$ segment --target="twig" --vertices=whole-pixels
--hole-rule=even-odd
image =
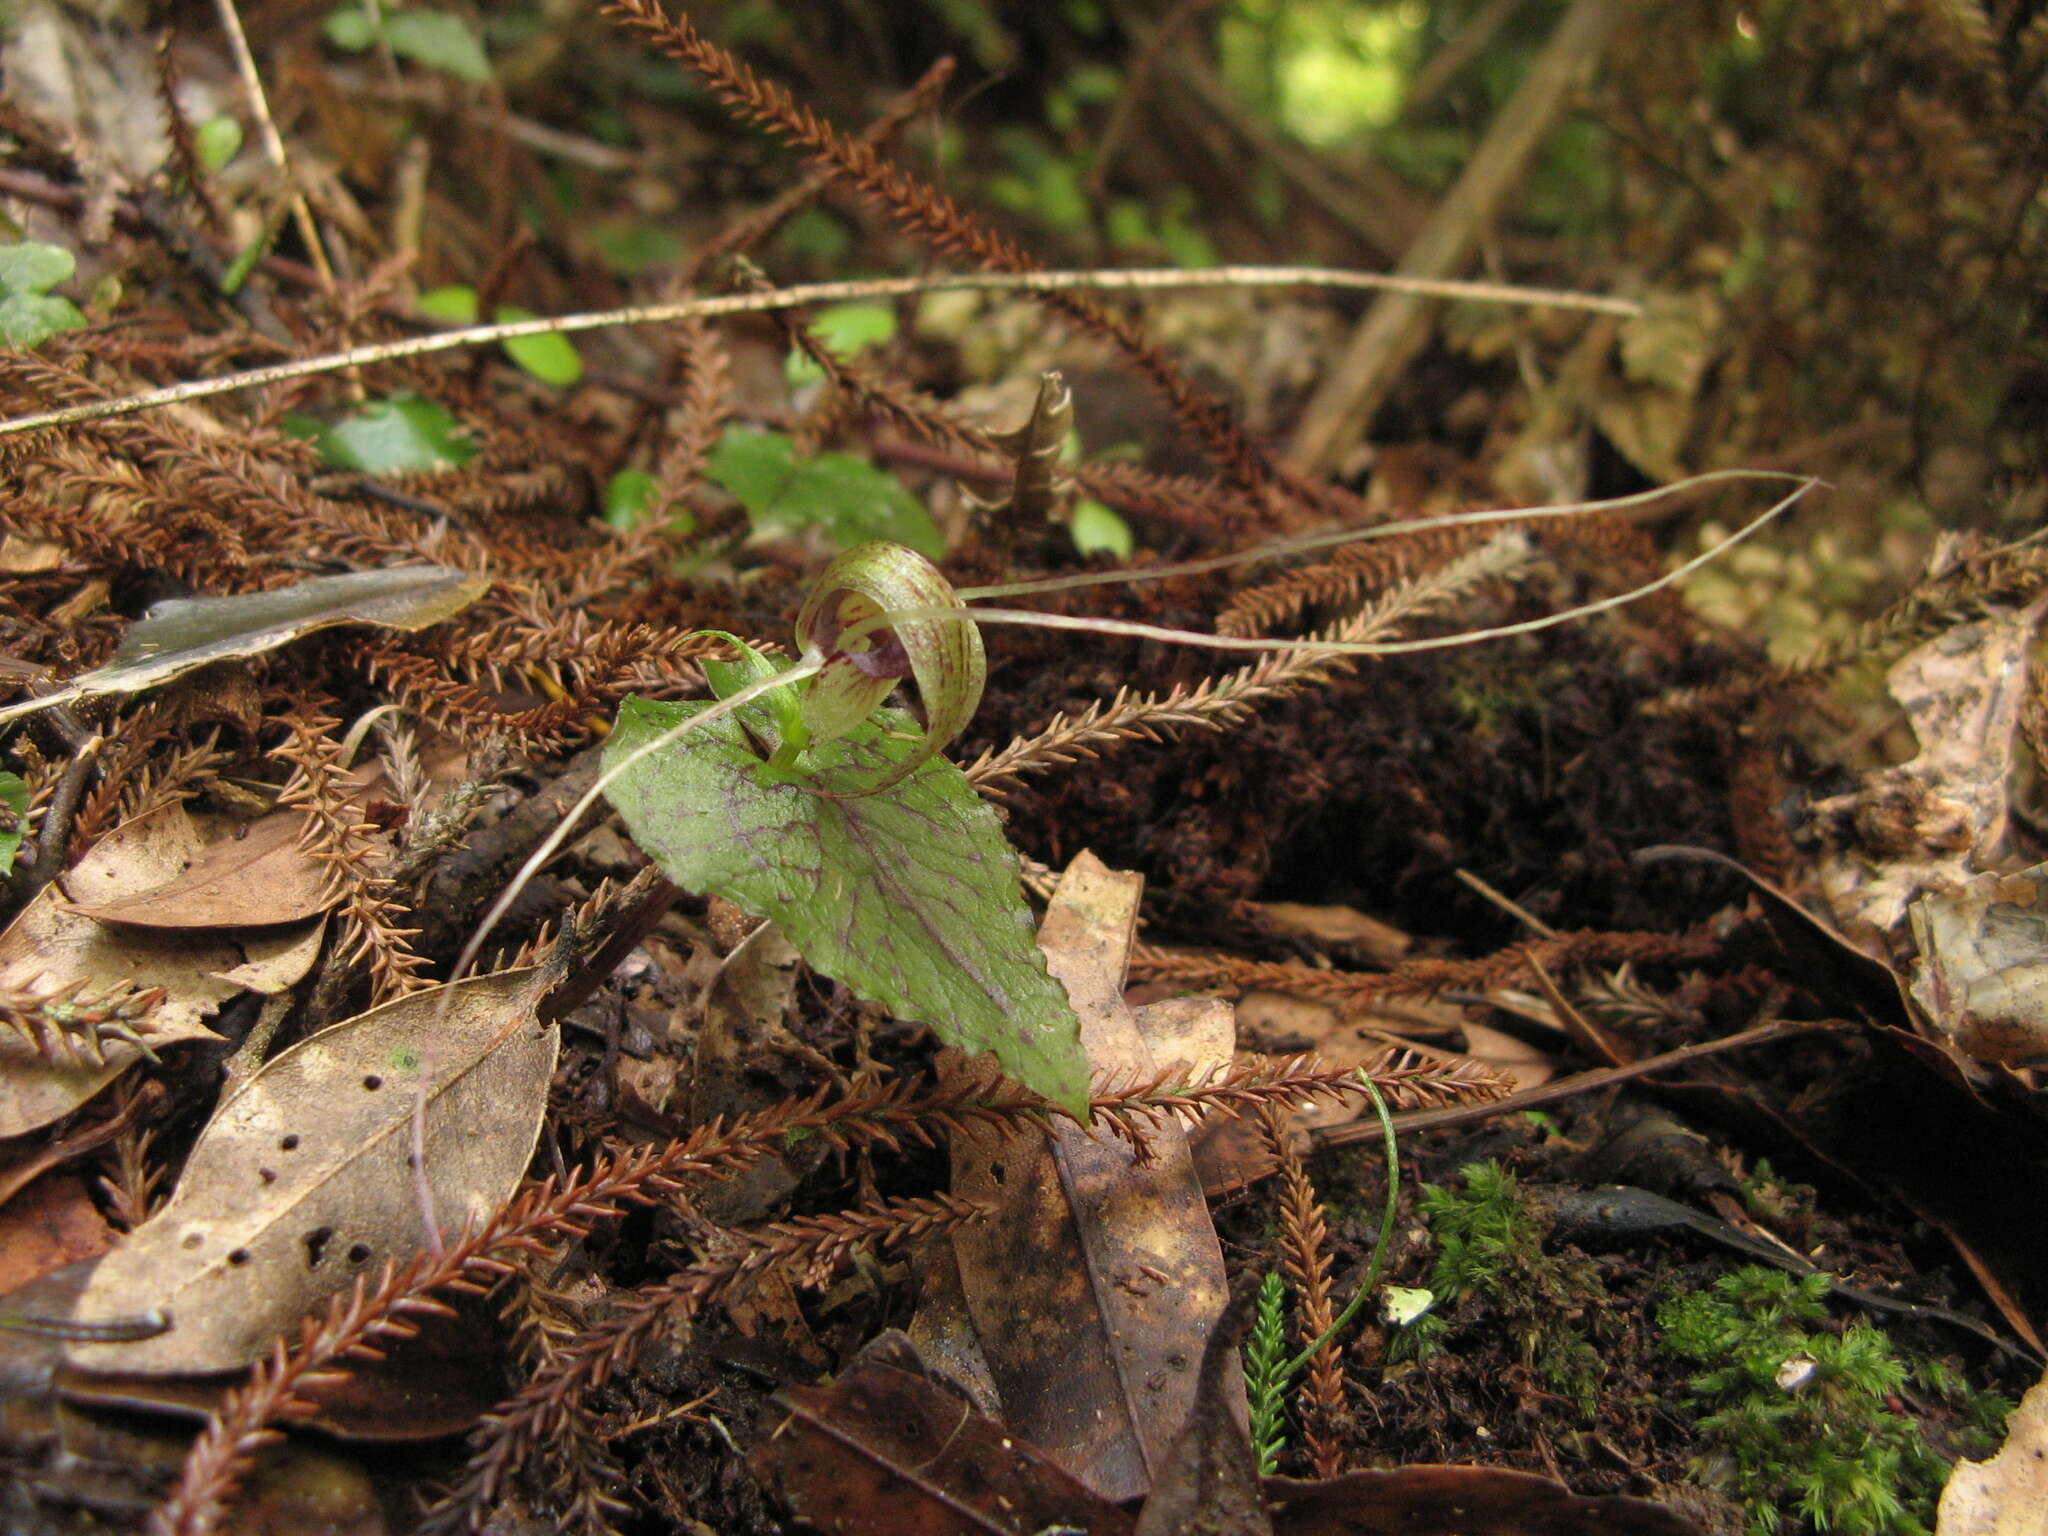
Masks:
[[[570,334],[609,327],[668,323],[853,300],[906,296],[945,290],[1044,292],[1150,290],[1180,288],[1287,286],[1373,289],[1630,315],[1641,312],[1634,301],[1567,292],[1311,267],[1234,266],[1194,270],[1172,268],[1101,271],[975,272],[795,285],[766,293],[727,294],[676,302],[485,325],[351,348],[311,358],[1,421],[0,436],[116,416],[327,373],[552,333]]]
[[[286,147],[272,117],[267,95],[233,0],[216,0],[216,8],[268,157],[281,176],[289,198],[293,218],[324,289],[332,296],[336,281],[305,197],[295,184]]]
[[[1469,258],[1479,235],[1541,141],[1583,68],[1598,57],[1626,9],[1618,0],[1576,0],[1457,181],[1399,264],[1404,275],[1426,278],[1446,278]],[[1291,440],[1292,459],[1310,472],[1324,469],[1357,438],[1395,380],[1425,342],[1434,307],[1416,296],[1404,295],[1375,302],[1356,330],[1343,358],[1306,404]]]

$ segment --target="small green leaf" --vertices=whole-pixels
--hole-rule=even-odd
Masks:
[[[650,755],[616,779],[608,793],[636,839],[671,879],[691,890],[716,893],[778,923],[812,966],[903,1018],[926,1024],[941,1041],[969,1052],[992,1051],[1012,1077],[1080,1114],[1088,1097],[1087,1060],[1065,991],[1046,971],[1019,888],[1017,864],[993,812],[954,764],[934,757],[885,793],[844,800],[810,792],[846,781],[871,782],[916,749],[918,734],[909,714],[886,710],[845,736],[811,749],[814,771],[799,777],[760,760],[737,719],[723,718]],[[628,698],[604,753],[607,770],[703,708]],[[771,720],[764,709],[753,717],[757,732]]]
[[[328,41],[348,52],[361,52],[367,50],[376,39],[377,29],[374,21],[367,11],[358,7],[343,7],[330,12],[323,21],[322,30]]]
[[[0,342],[19,351],[33,348],[57,333],[81,328],[87,323],[85,317],[70,301],[58,296],[39,294],[15,294],[0,300]]]
[[[861,459],[833,451],[799,462],[788,435],[728,428],[706,465],[708,477],[740,499],[756,532],[769,534],[820,527],[842,548],[873,539],[902,543],[935,560],[944,555],[944,542],[926,509],[892,477]]]
[[[516,364],[542,382],[565,388],[579,381],[583,373],[580,355],[566,336],[559,334],[544,334],[510,340],[503,344],[504,353]],[[472,325],[478,319],[478,296],[475,289],[466,285],[447,285],[420,294],[415,307],[427,319],[450,325]],[[500,305],[493,314],[497,323],[535,319],[532,311],[513,305]]]
[[[475,323],[478,315],[478,298],[475,288],[465,285],[449,285],[422,292],[416,302],[416,308],[423,317],[440,323],[452,325],[470,325]]]
[[[198,124],[194,134],[195,151],[201,169],[209,174],[218,172],[232,161],[243,145],[244,133],[240,123],[232,116],[218,115]]]
[[[543,333],[505,341],[502,348],[512,360],[536,379],[559,388],[569,387],[580,380],[583,370],[580,355],[568,337],[559,333]],[[503,305],[496,309],[494,319],[500,323],[536,318],[532,312],[515,306]]]
[[[323,457],[332,466],[377,475],[430,471],[460,466],[473,456],[476,448],[463,437],[461,425],[446,410],[430,400],[408,394],[371,402],[357,413],[325,428],[317,440]]]
[[[604,496],[604,520],[610,526],[625,532],[637,527],[651,509],[659,484],[653,475],[643,470],[629,469],[616,472],[607,484]],[[682,514],[680,519],[687,522],[687,514]]]
[[[590,228],[589,234],[606,266],[615,274],[630,277],[642,275],[655,268],[673,265],[682,255],[682,241],[673,231],[646,221],[634,219],[600,224]]]
[[[485,84],[490,78],[489,62],[480,40],[463,19],[449,12],[433,10],[386,10],[386,27],[394,53],[472,83]]]
[[[29,798],[26,783],[20,776],[11,772],[0,772],[0,802],[10,814],[0,819],[12,824],[0,829],[0,878],[10,874],[26,833]]]
[[[823,267],[830,267],[844,256],[852,244],[852,236],[844,223],[829,212],[812,207],[802,210],[784,226],[777,237],[778,246],[792,258],[807,259]]]
[[[892,339],[897,331],[895,311],[879,304],[851,302],[824,307],[807,327],[814,338],[838,357],[851,357],[867,346],[883,344]],[[785,362],[785,380],[792,389],[821,381],[825,372],[804,351],[792,350]]]
[[[58,283],[68,280],[75,272],[75,257],[64,248],[33,242],[21,242],[0,247],[0,297],[43,293]]]
[[[395,55],[474,83],[483,84],[489,80],[489,60],[478,37],[461,18],[451,13],[428,9],[393,9],[387,6],[382,15],[384,37]],[[328,13],[322,29],[329,41],[348,52],[366,51],[378,37],[377,21],[364,6],[347,6]]]
[[[1074,505],[1069,525],[1070,536],[1077,552],[1085,557],[1098,553],[1107,553],[1122,561],[1128,561],[1134,553],[1134,538],[1130,527],[1120,515],[1099,501],[1084,499]]]
[[[21,242],[0,247],[0,344],[19,351],[33,348],[57,333],[83,327],[87,323],[83,314],[69,300],[48,294],[45,290],[73,276],[76,261],[68,249],[34,242]]]

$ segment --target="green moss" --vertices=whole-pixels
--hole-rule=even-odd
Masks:
[[[1794,1277],[1753,1265],[1719,1279],[1709,1291],[1680,1298],[1659,1309],[1663,1351],[1709,1368],[1689,1382],[1689,1404],[1699,1441],[1693,1474],[1746,1504],[1752,1536],[1773,1536],[1791,1516],[1805,1529],[1848,1536],[1909,1536],[1927,1531],[1950,1461],[1929,1443],[1920,1424],[1890,1405],[1908,1383],[1955,1406],[1966,1420],[1970,1454],[1985,1452],[2007,1406],[1989,1394],[1972,1394],[1954,1367],[1931,1360],[1908,1367],[1879,1330],[1860,1321],[1837,1333],[1824,1329],[1826,1276]]]
[[[1541,1246],[1549,1224],[1522,1196],[1515,1176],[1491,1161],[1461,1168],[1462,1191],[1425,1185],[1419,1202],[1440,1248],[1429,1284],[1445,1314],[1427,1337],[1416,1329],[1414,1344],[1435,1345],[1450,1324],[1491,1321],[1511,1331],[1523,1362],[1551,1389],[1571,1400],[1588,1419],[1593,1418],[1604,1367],[1600,1351],[1588,1335],[1602,1327],[1605,1289],[1593,1264],[1582,1258],[1546,1254]]]

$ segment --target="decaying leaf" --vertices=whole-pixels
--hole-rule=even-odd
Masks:
[[[444,988],[415,994],[326,1029],[275,1058],[222,1105],[195,1145],[172,1200],[101,1264],[77,1306],[75,1318],[87,1322],[167,1308],[174,1326],[161,1336],[131,1344],[74,1344],[68,1358],[83,1369],[117,1372],[204,1373],[244,1366],[332,1291],[421,1246],[424,1237],[409,1164],[411,1114],[423,1061],[432,1074],[427,1100],[427,1166],[440,1220],[451,1229],[484,1218],[506,1198],[523,1175],[537,1138],[556,1052],[557,1032],[536,1018],[547,976],[538,967],[457,982],[445,1018],[437,1018]],[[430,1056],[421,1047],[429,1029],[436,1031]]]
[[[963,1531],[1025,1535],[1050,1529],[1076,1529],[1107,1536],[1128,1536],[1131,1518],[1090,1491],[1045,1455],[916,1370],[914,1352],[904,1347],[899,1358],[881,1356],[872,1346],[827,1388],[790,1387],[776,1396],[785,1416],[758,1443],[751,1462],[757,1476],[814,1524],[853,1536],[952,1536]]]
[[[1243,1377],[1239,1349],[1256,1305],[1258,1287],[1244,1287],[1216,1320],[1203,1347],[1197,1388],[1191,1415],[1165,1457],[1137,1521],[1135,1536],[1269,1536],[1274,1529],[1261,1485],[1258,1457],[1252,1446],[1239,1400]]]
[[[488,579],[444,567],[404,567],[313,578],[278,591],[209,598],[172,599],[157,603],[125,635],[112,663],[72,679],[61,691],[0,708],[0,722],[83,697],[138,693],[213,662],[262,654],[319,629],[345,624],[368,624],[411,631],[441,623],[471,605],[489,586]]]
[[[2023,611],[2005,612],[1947,630],[1893,664],[1887,686],[1909,717],[1922,750],[1908,763],[1867,774],[1858,790],[1815,803],[1814,814],[1831,825],[1830,846],[1818,864],[1823,888],[1843,929],[1853,937],[1895,936],[1905,921],[1908,903],[1922,890],[1961,883],[1976,874],[2005,871],[2008,859],[2009,799],[2019,714],[2030,684],[2029,648],[2048,602],[2037,602]]]
[[[102,923],[73,910],[65,894],[92,905],[173,879],[204,849],[200,831],[180,805],[172,804],[116,827],[56,884],[46,887],[0,936],[0,984],[47,997],[73,987],[82,995],[98,996],[142,985],[164,989],[165,997],[149,1017],[146,1037],[152,1045],[213,1037],[202,1021],[245,986],[229,975],[247,964],[271,962],[285,952],[304,959],[299,974],[312,963],[299,929],[270,930],[258,937],[160,932]],[[130,1044],[110,1044],[101,1063],[54,1064],[10,1032],[0,1032],[0,1136],[17,1135],[55,1119],[88,1100],[141,1056]]]
[[[1908,913],[1918,954],[1910,990],[1936,1026],[1971,1058],[2018,1068],[2048,1066],[2048,865],[2037,865],[2016,875],[1979,875],[1955,889],[1930,892],[1913,902]]]
[[[2032,1536],[2048,1527],[2048,1379],[2031,1388],[2007,1421],[2005,1441],[1998,1454],[1986,1462],[1957,1461],[1939,1501],[1935,1536]]]
[[[102,921],[158,929],[241,928],[297,923],[326,911],[340,899],[343,888],[334,878],[333,866],[310,855],[301,848],[310,820],[303,812],[283,809],[236,826],[202,848],[170,878],[151,887],[123,891],[104,901],[73,900],[72,910]],[[367,794],[368,776],[357,776]]]
[[[1045,1449],[1091,1488],[1114,1502],[1144,1494],[1193,1411],[1202,1345],[1227,1299],[1228,1279],[1184,1133],[1176,1125],[1159,1128],[1144,1156],[1110,1133],[1060,1125],[1049,1138],[961,1135],[952,1141],[954,1193],[989,1205],[991,1216],[953,1239],[966,1305],[1012,1431]],[[1040,929],[1040,944],[1081,1018],[1082,1038],[1095,1072],[1123,1081],[1152,1077],[1173,1062],[1156,1060],[1121,995],[1142,879],[1110,870],[1085,852],[1069,865]],[[1231,1384],[1237,1414],[1244,1414],[1240,1379]]]

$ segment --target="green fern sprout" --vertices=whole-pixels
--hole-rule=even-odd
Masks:
[[[1284,1285],[1277,1271],[1267,1273],[1261,1283],[1253,1327],[1245,1348],[1245,1372],[1250,1414],[1251,1437],[1261,1477],[1275,1474],[1286,1440],[1284,1401],[1288,1382],[1284,1311]]]

